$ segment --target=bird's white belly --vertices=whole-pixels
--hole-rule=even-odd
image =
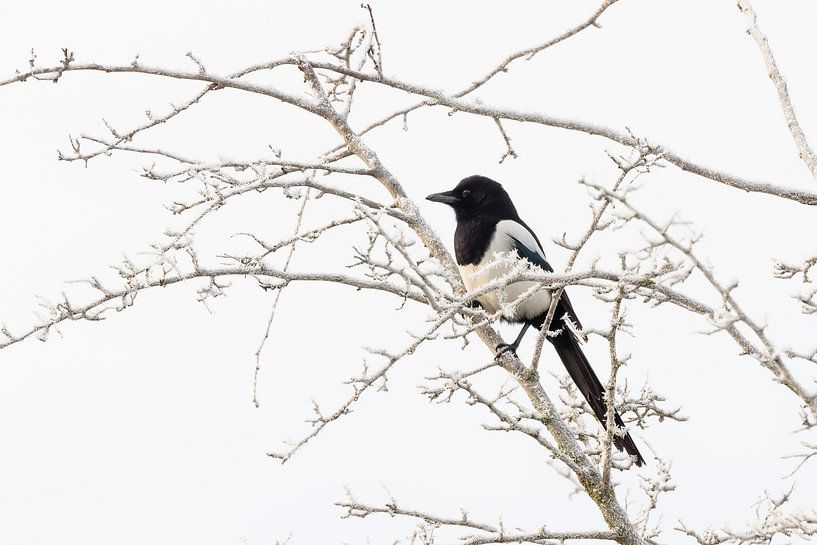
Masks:
[[[549,290],[539,290],[532,294],[534,286],[538,283],[529,281],[523,281],[513,283],[480,296],[476,298],[487,312],[494,313],[501,310],[504,318],[511,321],[522,321],[532,319],[547,311],[550,304],[551,296]],[[507,255],[498,260],[498,254],[486,252],[486,256],[479,265],[468,265],[459,267],[465,285],[468,291],[473,291],[496,279],[506,276],[514,269],[513,263],[507,262]]]

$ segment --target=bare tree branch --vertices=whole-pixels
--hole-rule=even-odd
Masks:
[[[797,537],[804,539],[817,537],[817,512],[806,513],[786,511],[793,489],[788,490],[777,498],[765,493],[758,503],[756,509],[757,521],[749,524],[742,530],[733,530],[729,528],[710,529],[702,533],[697,532],[687,527],[682,522],[677,529],[696,540],[699,545],[761,545],[771,543],[773,538],[777,535],[782,535],[790,538]]]
[[[352,517],[363,518],[373,515],[385,514],[392,517],[399,516],[417,520],[436,526],[447,526],[478,533],[474,535],[468,534],[462,536],[460,545],[485,545],[497,543],[535,543],[547,540],[555,540],[559,542],[590,539],[615,541],[616,537],[612,532],[603,530],[567,532],[549,531],[545,527],[533,532],[519,532],[509,531],[501,524],[491,524],[474,520],[464,510],[458,518],[440,516],[426,512],[402,508],[393,498],[386,504],[379,506],[365,504],[358,501],[348,492],[347,499],[336,502],[337,506],[342,507],[345,511],[345,517]]]
[[[776,380],[785,386],[802,400],[811,415],[817,415],[817,394],[809,392],[794,376],[791,370],[783,358],[785,351],[776,346],[766,333],[766,325],[762,326],[749,316],[732,293],[738,285],[736,281],[727,285],[718,281],[711,269],[698,256],[693,249],[694,242],[687,244],[671,234],[668,227],[662,226],[632,204],[625,196],[611,192],[602,186],[586,183],[594,188],[625,206],[635,218],[649,226],[664,242],[683,254],[708,283],[721,296],[724,307],[723,312],[712,312],[709,316],[716,331],[725,331],[738,345],[744,354],[750,355],[764,367],[773,373]],[[760,346],[751,340],[737,327],[738,322],[744,324],[753,334]]]
[[[817,158],[809,145],[806,137],[798,121],[788,93],[787,85],[777,66],[766,36],[762,33],[757,23],[757,18],[749,0],[738,0],[737,7],[745,16],[747,27],[747,32],[757,44],[769,75],[776,89],[784,117],[801,159],[808,168],[812,175],[817,181]]]
[[[126,287],[118,288],[107,288],[94,278],[86,282],[100,294],[87,303],[77,304],[70,302],[66,297],[60,302],[47,306],[50,316],[42,322],[22,332],[13,333],[3,326],[0,331],[5,338],[0,338],[0,350],[33,336],[44,340],[52,328],[66,321],[73,320],[82,320],[95,321],[102,320],[110,310],[122,311],[132,305],[137,294],[147,289],[167,286],[195,279],[206,279],[214,281],[231,277],[250,277],[283,281],[284,283],[313,281],[343,284],[358,289],[368,289],[382,291],[419,302],[425,302],[424,295],[414,290],[406,290],[396,285],[334,273],[289,272],[260,265],[241,265],[237,266],[208,267],[196,266],[191,271],[170,276],[153,276],[146,274],[130,277]],[[279,287],[279,284],[268,286],[272,288]]]
[[[270,334],[280,298],[284,288],[282,287],[274,291],[269,317],[261,340],[255,352],[255,368],[253,376],[252,397],[252,401],[256,408],[260,406],[258,395],[258,381],[261,368],[261,354],[265,346]],[[303,237],[300,232],[306,207],[310,197],[309,188],[302,197],[301,206],[297,214],[294,228],[292,242],[288,245],[288,252],[282,270],[287,273],[295,250],[297,240]],[[274,252],[275,248],[267,248],[268,253]]]

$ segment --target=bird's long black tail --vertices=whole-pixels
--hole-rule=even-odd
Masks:
[[[562,330],[557,336],[548,336],[548,340],[552,343],[569,374],[585,398],[600,422],[606,429],[606,413],[605,390],[589,363],[573,333],[561,323]],[[636,465],[643,466],[644,460],[628,432],[625,436],[614,435],[614,443],[617,448],[636,458]],[[623,423],[618,413],[614,412],[614,419],[616,426],[623,428]],[[556,329],[557,325],[553,324],[550,329]]]

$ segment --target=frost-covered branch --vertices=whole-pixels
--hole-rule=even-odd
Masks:
[[[666,245],[680,253],[692,265],[688,272],[697,271],[715,291],[720,298],[719,305],[714,305],[708,316],[714,332],[722,331],[728,334],[740,348],[742,354],[750,355],[765,368],[772,372],[776,380],[785,386],[801,399],[810,415],[817,415],[817,394],[810,392],[793,374],[788,363],[784,359],[787,352],[775,344],[767,334],[766,326],[760,324],[749,316],[735,296],[734,291],[738,286],[738,281],[724,283],[717,279],[711,268],[699,257],[694,248],[697,237],[687,242],[672,233],[673,223],[662,225],[638,208],[624,194],[611,192],[602,186],[587,183],[587,185],[623,205],[632,214],[632,218],[649,226],[654,234],[660,237],[660,242],[649,244],[653,248]],[[743,324],[752,334],[752,339],[739,328],[738,324]]]
[[[65,293],[59,301],[53,302],[43,299],[40,305],[41,321],[21,331],[11,331],[5,324],[0,329],[0,350],[31,337],[45,340],[51,332],[61,324],[70,321],[99,321],[105,319],[111,311],[122,311],[133,305],[138,294],[149,289],[165,287],[184,282],[201,279],[208,283],[199,288],[199,300],[204,301],[210,297],[220,295],[223,288],[228,286],[223,282],[233,278],[255,278],[264,289],[277,289],[292,282],[326,282],[346,285],[358,289],[382,291],[406,299],[426,303],[422,293],[414,289],[339,273],[291,272],[257,264],[214,266],[192,265],[185,271],[180,270],[177,262],[166,268],[152,266],[141,270],[135,266],[131,260],[127,259],[118,269],[125,279],[124,285],[111,288],[95,277],[82,282],[91,288],[93,295],[86,301],[75,301]]]
[[[775,264],[773,273],[775,277],[782,279],[796,279],[797,276],[801,276],[802,286],[798,294],[793,297],[800,303],[802,312],[808,315],[817,314],[817,285],[812,276],[812,271],[817,263],[817,256],[811,256],[802,263],[796,264],[786,263],[779,261]],[[802,358],[815,362],[813,353],[811,356]]]
[[[296,217],[292,237],[288,240],[273,246],[268,246],[262,243],[261,244],[265,249],[265,256],[275,252],[281,247],[287,246],[288,250],[282,270],[288,272],[295,250],[297,242],[301,240],[313,240],[335,226],[343,224],[343,222],[334,222],[328,226],[324,226],[307,234],[300,233],[307,204],[310,198],[309,188],[302,197],[302,202]],[[258,394],[258,383],[261,367],[261,354],[269,338],[281,295],[284,290],[284,286],[274,291],[268,320],[262,337],[255,354],[255,368],[253,376],[252,401],[256,408],[260,406]],[[253,239],[258,241],[256,236],[249,234]]]
[[[769,76],[775,87],[783,114],[801,159],[808,168],[813,178],[817,179],[817,158],[812,150],[796,116],[793,106],[790,99],[786,83],[777,66],[770,46],[766,37],[761,31],[757,23],[757,18],[749,0],[738,0],[737,4],[738,8],[745,16],[747,27],[747,32],[756,43],[766,66]]]
[[[602,540],[617,541],[617,536],[608,530],[558,531],[551,530],[544,526],[537,530],[528,532],[505,528],[501,521],[493,524],[475,520],[467,512],[463,510],[458,517],[442,516],[427,512],[404,508],[393,498],[383,505],[370,505],[359,501],[348,491],[347,498],[335,504],[345,510],[345,517],[363,518],[374,515],[387,515],[391,517],[404,517],[416,520],[431,527],[432,532],[425,534],[432,538],[423,542],[429,545],[440,543],[434,539],[433,530],[442,527],[449,527],[462,532],[458,541],[459,545],[484,545],[504,543],[539,543],[554,540],[561,543],[573,540]]]
[[[611,312],[610,327],[607,337],[610,361],[610,373],[605,389],[605,398],[606,414],[605,433],[601,447],[602,451],[601,459],[602,481],[605,488],[610,488],[611,454],[614,436],[618,434],[626,433],[626,430],[619,429],[615,421],[616,408],[614,402],[619,370],[626,362],[628,358],[623,358],[618,355],[617,344],[617,334],[625,325],[622,303],[625,293],[619,289],[614,299]]]
[[[776,498],[767,492],[758,502],[755,510],[756,520],[741,530],[726,528],[709,529],[704,532],[699,532],[689,528],[682,523],[678,529],[696,540],[699,545],[762,545],[771,543],[775,536],[780,535],[790,538],[796,537],[805,540],[817,538],[817,511],[804,512],[786,509],[794,489],[790,489]]]
[[[329,424],[337,420],[351,411],[353,406],[365,392],[373,388],[385,390],[387,382],[387,373],[399,362],[411,355],[422,344],[428,340],[434,339],[438,331],[453,315],[453,311],[435,318],[424,333],[414,335],[414,340],[398,352],[393,352],[382,349],[369,349],[370,354],[387,360],[378,368],[372,371],[366,362],[360,375],[352,378],[346,383],[352,386],[352,393],[339,407],[329,414],[324,414],[317,403],[313,401],[313,407],[314,417],[306,421],[312,426],[309,432],[297,440],[289,441],[286,450],[277,452],[269,452],[268,456],[278,459],[283,463],[287,461],[304,446],[318,435]]]

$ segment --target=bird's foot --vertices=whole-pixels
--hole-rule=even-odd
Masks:
[[[516,355],[516,351],[518,347],[517,343],[511,344],[501,343],[497,345],[495,360],[501,359],[501,356],[507,352],[511,352],[512,354]]]

